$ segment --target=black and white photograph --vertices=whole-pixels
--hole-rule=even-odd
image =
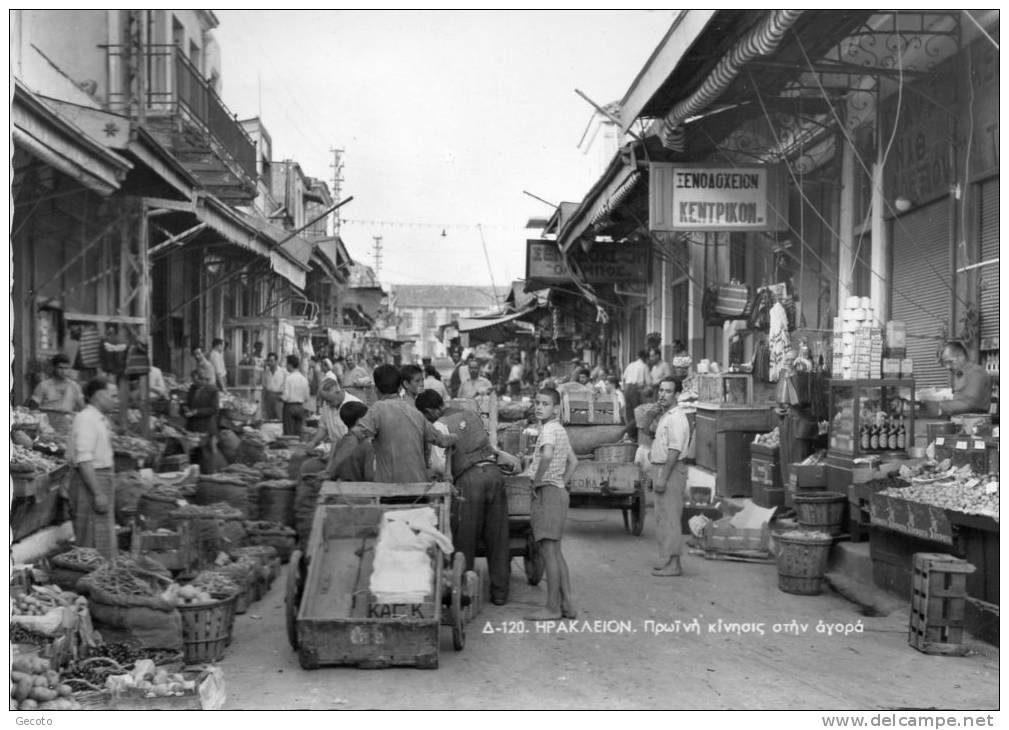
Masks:
[[[187,711],[302,711],[297,724],[324,728],[337,712],[442,710],[507,712],[517,722],[618,720],[594,711],[665,711],[673,723],[769,722],[780,728],[994,728],[999,720],[1000,9],[9,9],[10,712],[13,725],[65,727],[68,718],[106,728],[185,723],[218,728],[222,719]],[[420,713],[393,719],[433,726],[454,718]]]

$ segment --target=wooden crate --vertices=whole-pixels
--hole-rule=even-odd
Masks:
[[[617,395],[595,394],[585,391],[583,392],[562,392],[561,397],[561,421],[563,425],[591,424],[595,425],[623,423],[623,414]]]
[[[531,478],[523,476],[505,476],[504,480],[507,497],[508,511],[509,517],[529,517],[531,506]]]
[[[166,532],[142,531],[136,528],[131,532],[131,553],[135,556],[141,555],[157,561],[172,573],[193,571],[198,567],[199,559],[198,549],[191,536],[190,523],[183,520],[174,531]]]
[[[323,482],[307,551],[308,570],[295,621],[300,664],[307,669],[327,665],[348,665],[371,668],[395,666],[437,667],[442,614],[441,593],[443,557],[437,550],[432,556],[433,580],[428,596],[417,605],[378,603],[368,590],[380,522],[385,511],[428,505],[437,510],[439,529],[447,529],[450,486],[443,483],[400,484]]]
[[[967,591],[967,576],[975,571],[975,567],[965,560],[938,553],[915,553],[913,557],[911,601],[908,637],[909,644],[924,653],[943,655],[964,655],[968,648],[963,644]]]

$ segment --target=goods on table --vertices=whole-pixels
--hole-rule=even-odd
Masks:
[[[774,448],[780,446],[780,435],[778,427],[776,427],[771,431],[764,434],[757,434],[754,439],[753,443],[762,445]]]
[[[158,445],[151,441],[143,438],[122,434],[113,434],[112,439],[113,451],[120,454],[125,454],[138,459],[142,459],[153,458],[159,455],[160,449]]]
[[[241,512],[230,505],[222,502],[218,502],[210,505],[193,505],[189,504],[179,507],[173,512],[173,516],[180,518],[206,518],[215,517],[221,519],[241,519]]]
[[[12,409],[11,418],[11,425],[12,429],[38,429],[42,424],[44,415],[21,406]]]
[[[73,688],[68,684],[62,683],[59,672],[53,669],[48,660],[36,657],[17,656],[12,660],[11,671],[10,710],[74,710],[81,709],[80,704],[73,700]]]
[[[132,671],[124,674],[111,675],[106,678],[105,687],[115,692],[119,692],[135,688],[147,698],[180,695],[195,691],[196,681],[186,679],[184,675],[180,673],[170,674],[164,667],[157,667],[152,660],[139,660]]]
[[[884,495],[970,514],[987,516],[999,521],[999,481],[994,475],[974,476],[970,471],[966,474],[959,471],[950,477],[920,482],[912,481],[910,486],[886,489],[879,493]]]
[[[133,571],[115,562],[103,566],[92,572],[87,579],[91,587],[99,589],[113,595],[123,597],[154,597],[158,594],[152,587],[150,583],[137,576]]]
[[[60,467],[61,463],[31,449],[12,442],[10,457],[10,471],[15,474],[31,474],[51,472]]]

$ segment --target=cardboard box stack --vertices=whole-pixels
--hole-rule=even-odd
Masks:
[[[885,331],[876,320],[875,312],[868,297],[849,297],[844,308],[834,320],[832,367],[833,377],[841,379],[865,379],[909,377],[912,372],[912,360],[903,357],[906,352],[904,322],[887,321]],[[883,345],[889,343],[889,348]]]

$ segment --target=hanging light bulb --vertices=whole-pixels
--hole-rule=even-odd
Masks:
[[[447,234],[445,229],[443,229],[441,233],[441,237],[447,237]]]

